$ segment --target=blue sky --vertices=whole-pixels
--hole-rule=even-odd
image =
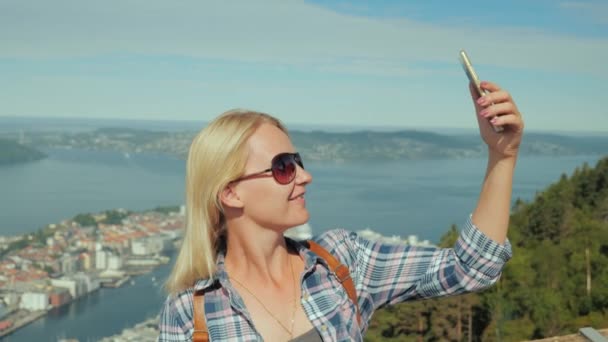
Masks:
[[[45,2],[31,0],[0,0],[0,116],[31,117],[126,118],[160,120],[209,120],[228,109],[239,107],[269,112],[289,124],[339,125],[343,124],[367,127],[424,128],[474,128],[476,123],[468,93],[466,78],[458,62],[458,50],[466,48],[481,78],[497,82],[511,92],[522,112],[529,130],[608,132],[608,107],[603,103],[608,89],[608,1],[578,1],[536,0],[503,2],[483,1],[306,1],[203,1],[111,0],[100,2],[72,0]]]

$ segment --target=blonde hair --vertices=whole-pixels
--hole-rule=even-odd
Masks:
[[[187,163],[186,186],[186,221],[184,238],[172,272],[164,286],[169,294],[176,294],[194,285],[196,280],[214,277],[216,258],[220,242],[225,232],[225,226],[222,204],[219,198],[220,193],[229,183],[243,174],[248,155],[247,141],[259,126],[265,123],[276,126],[287,134],[287,130],[279,120],[267,114],[248,110],[236,109],[223,113],[198,133],[190,147]]]

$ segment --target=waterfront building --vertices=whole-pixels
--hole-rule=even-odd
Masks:
[[[9,291],[5,292],[2,293],[2,299],[5,304],[10,308],[15,308],[18,304],[19,300],[19,296],[18,295],[14,290],[14,288],[10,288]]]
[[[131,244],[131,251],[133,255],[137,256],[141,256],[159,254],[165,250],[167,245],[170,245],[170,240],[166,238],[159,236],[152,236],[154,237],[140,238],[142,239],[133,240]]]
[[[432,245],[428,240],[420,241],[416,235],[409,235],[407,239],[402,239],[399,235],[385,236],[370,229],[367,228],[362,230],[357,231],[358,235],[369,240],[376,241],[393,244],[405,244],[413,246],[430,246]]]
[[[418,237],[415,235],[409,235],[408,238],[408,244],[413,245],[417,245],[418,243]]]
[[[108,258],[107,268],[111,270],[118,270],[122,269],[123,265],[123,260],[120,256],[114,255],[110,255]]]
[[[399,236],[395,235],[389,237],[381,235],[381,234],[374,231],[368,228],[361,230],[357,231],[357,234],[361,237],[369,240],[376,241],[393,244],[407,244],[409,241],[402,240]]]
[[[92,277],[92,276],[85,273],[80,272],[72,276],[73,279],[81,284],[83,284],[83,288],[85,293],[89,293],[94,291],[100,288],[100,283],[99,279]]]
[[[47,293],[25,292],[21,297],[20,308],[32,311],[46,310],[49,305],[49,297]]]
[[[65,304],[69,303],[72,298],[70,294],[68,289],[64,288],[57,288],[53,290],[52,291],[49,297],[50,297],[50,304],[54,307],[59,307]]]
[[[66,288],[69,292],[72,298],[77,298],[88,292],[88,286],[86,281],[81,277],[64,277],[57,279],[51,279],[51,285],[55,287]]]
[[[103,338],[99,342],[128,342],[132,341],[145,342],[156,342],[158,339],[159,331],[158,327],[159,323],[159,316],[149,319],[130,328],[124,329],[121,334]]]
[[[107,269],[107,252],[99,248],[96,252],[95,257],[95,261],[96,269],[104,270]]]
[[[169,241],[169,247],[165,246],[166,250],[174,249],[173,248],[173,241],[174,241],[180,238],[183,234],[182,230],[174,230],[176,229],[164,230],[163,228],[162,232],[163,236],[165,236]]]

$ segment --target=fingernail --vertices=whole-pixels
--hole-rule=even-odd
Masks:
[[[485,116],[484,117],[488,115],[488,111],[489,110],[485,109],[479,112],[480,117],[481,116]]]
[[[484,97],[480,97],[479,99],[478,97],[477,103],[480,105],[484,105],[486,102],[486,98]]]
[[[493,118],[489,121],[493,124],[496,124],[498,122],[498,118],[496,117]]]

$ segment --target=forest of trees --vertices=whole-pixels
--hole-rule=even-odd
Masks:
[[[497,285],[483,292],[439,299],[404,303],[378,311],[373,317],[365,341],[515,341],[575,333],[582,327],[589,326],[599,329],[608,327],[608,157],[604,157],[593,167],[582,165],[570,176],[563,174],[559,180],[540,193],[529,203],[517,199],[512,212],[508,237],[513,246],[514,256],[508,263]],[[446,247],[452,246],[458,236],[457,226],[453,226],[442,238],[440,245]]]

